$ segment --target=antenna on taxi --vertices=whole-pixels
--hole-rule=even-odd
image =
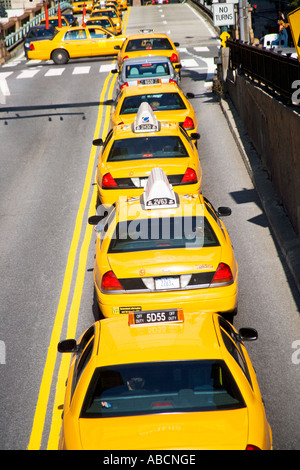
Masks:
[[[178,197],[164,172],[161,168],[157,167],[153,168],[150,174],[146,183],[142,197],[145,209],[162,209],[167,208],[178,207]]]

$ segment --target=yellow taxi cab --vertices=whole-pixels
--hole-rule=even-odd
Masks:
[[[120,34],[122,33],[122,20],[119,14],[112,8],[96,8],[91,12],[90,19],[94,17],[105,16],[107,16],[111,18],[117,30],[117,33]],[[120,45],[116,45],[117,48],[115,52],[118,54],[119,47],[121,47]]]
[[[255,371],[244,343],[256,340],[258,331],[248,327],[237,330],[222,317],[215,313],[187,314],[179,308],[171,309],[165,304],[167,308],[154,311],[138,312],[96,322],[77,341],[73,339],[61,340],[57,347],[60,353],[72,353],[66,387],[63,414],[59,443],[60,450],[228,450],[272,450],[272,431],[268,421]],[[171,464],[169,453],[167,463]]]
[[[98,16],[100,17],[95,16],[85,21],[86,26],[94,25],[101,26],[115,35],[119,34],[118,33],[117,29],[111,18],[107,16]]]
[[[93,8],[94,2],[93,0],[72,0],[72,6],[73,12],[74,14],[83,12],[84,7],[86,8],[86,12],[89,13],[91,12]]]
[[[126,11],[128,8],[128,4],[127,0],[118,0],[119,6],[121,10],[122,11]]]
[[[149,30],[140,30],[139,34],[129,35],[121,48],[119,48],[118,59],[118,65],[121,70],[124,59],[137,57],[151,55],[161,55],[169,57],[169,58],[177,72],[181,68],[180,55],[176,48],[180,44],[177,42],[174,43],[165,33],[157,33],[153,30]]]
[[[57,28],[59,27],[59,18],[58,16],[48,17],[49,24]],[[70,26],[70,25],[67,19],[62,15],[61,18],[61,27],[66,26]],[[41,20],[39,24],[41,25],[45,25],[46,24],[46,20],[45,18]]]
[[[96,176],[98,195],[100,203],[108,206],[113,204],[121,197],[135,197],[142,194],[144,186],[152,169],[157,166],[162,167],[169,181],[179,194],[198,193],[201,187],[202,171],[196,146],[183,128],[177,123],[159,122],[155,116],[149,104],[145,102],[141,104],[133,124],[114,126],[103,143],[102,139],[93,140],[94,145],[103,145],[99,155]],[[192,134],[193,138],[198,138],[201,136]]]
[[[115,125],[132,123],[135,118],[136,114],[141,103],[145,102],[149,103],[159,121],[174,121],[180,123],[189,135],[196,132],[198,127],[198,120],[194,110],[188,98],[193,98],[194,96],[191,92],[185,95],[181,88],[175,83],[160,83],[152,85],[140,85],[123,88],[118,96],[111,112],[111,127]]]
[[[94,279],[95,293],[101,314],[105,317],[113,317],[132,310],[137,311],[157,309],[166,304],[170,306],[181,305],[186,312],[201,311],[220,312],[232,322],[237,310],[238,278],[238,266],[227,230],[220,217],[230,215],[231,209],[222,206],[216,211],[208,200],[202,194],[192,194],[180,195],[174,191],[162,169],[156,166],[150,173],[142,195],[135,198],[120,198],[114,207],[110,208],[108,217],[103,217],[105,208],[87,220],[92,225],[96,225],[95,229],[97,233],[95,262],[93,275]]]
[[[55,64],[66,64],[70,59],[77,58],[99,56],[114,55],[115,51],[114,46],[123,42],[126,38],[121,36],[117,37],[100,26],[94,25],[83,27],[62,27],[51,40],[47,40],[30,43],[28,54],[28,59],[53,60]]]

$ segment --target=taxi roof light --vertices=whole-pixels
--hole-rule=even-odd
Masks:
[[[146,183],[143,194],[143,200],[145,209],[160,209],[178,207],[178,200],[172,186],[169,181],[163,170],[158,167],[154,167],[151,172]]]
[[[155,132],[159,131],[159,123],[151,107],[148,102],[142,102],[139,107],[136,117],[133,124],[133,130],[135,133],[142,132]]]

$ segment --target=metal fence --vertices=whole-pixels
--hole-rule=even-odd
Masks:
[[[230,39],[227,39],[227,45],[230,49],[230,64],[233,69],[239,69],[239,72],[260,83],[277,93],[286,100],[290,101],[293,91],[293,84],[300,79],[300,64],[297,59],[293,58],[288,54],[286,55],[267,49],[256,46],[250,45]]]
[[[5,37],[5,46],[8,51],[12,49],[23,40],[32,26],[38,25],[41,20],[45,18],[45,12],[42,12],[34,17],[33,19],[24,24],[21,28]],[[68,9],[72,9],[72,5],[67,2],[62,2],[60,5],[61,10],[63,11]],[[55,6],[48,9],[49,16],[53,16],[57,13],[58,5]]]

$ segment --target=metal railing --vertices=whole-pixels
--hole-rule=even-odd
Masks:
[[[230,49],[230,64],[233,69],[239,69],[239,72],[243,74],[276,92],[283,98],[290,101],[293,93],[293,84],[296,80],[300,80],[300,64],[297,59],[293,58],[288,54],[286,55],[267,49],[247,44],[230,39],[227,39],[227,45]]]
[[[45,12],[42,12],[34,17],[33,19],[24,24],[21,28],[14,32],[6,36],[4,40],[6,48],[8,51],[12,49],[22,41],[25,37],[32,26],[38,25],[41,20],[45,18]],[[61,10],[63,11],[68,9],[72,9],[72,5],[68,2],[62,2],[60,5]],[[53,16],[57,13],[58,5],[55,6],[48,9],[49,16]]]

